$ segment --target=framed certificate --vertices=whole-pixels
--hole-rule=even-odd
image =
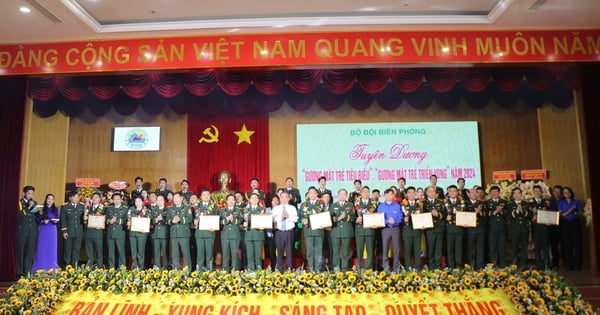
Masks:
[[[150,218],[148,217],[131,217],[131,220],[130,231],[134,232],[138,232],[147,233],[150,231]]]
[[[455,215],[456,215],[456,226],[468,227],[472,228],[477,227],[477,216],[476,212],[458,211],[457,211]]]
[[[537,213],[537,222],[538,224],[551,225],[559,225],[560,214],[559,211],[538,210]]]
[[[87,228],[96,229],[105,229],[106,222],[105,215],[89,215],[88,217],[87,224]]]
[[[199,223],[198,230],[214,231],[218,231],[220,227],[220,216],[218,215],[204,215],[199,217]]]
[[[384,213],[380,212],[381,213],[363,214],[362,218],[363,222],[362,224],[365,229],[373,229],[385,227],[385,220]]]
[[[272,215],[268,214],[254,214],[250,216],[250,228],[253,229],[273,229],[273,219]]]
[[[324,212],[313,214],[309,216],[310,224],[312,230],[316,230],[328,228],[332,227],[331,215],[329,211],[324,211]]]
[[[433,228],[433,221],[432,214],[429,212],[425,213],[415,214],[411,214],[413,229],[424,229]]]

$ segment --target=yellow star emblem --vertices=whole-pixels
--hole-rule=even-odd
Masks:
[[[251,131],[246,128],[245,124],[244,123],[240,131],[234,131],[234,132],[238,137],[238,141],[237,143],[238,145],[243,142],[248,142],[246,143],[251,144],[251,140],[250,138],[255,132],[256,131]]]

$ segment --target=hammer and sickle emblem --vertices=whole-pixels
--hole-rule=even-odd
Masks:
[[[203,142],[207,143],[211,143],[218,142],[219,132],[218,128],[216,126],[212,125],[211,126],[206,128],[203,132],[204,136],[198,140],[199,143],[203,143]]]

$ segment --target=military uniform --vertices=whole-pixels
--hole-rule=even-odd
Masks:
[[[361,196],[360,191],[354,191],[349,194],[348,202],[354,204],[356,204],[359,200],[360,202]]]
[[[496,266],[501,268],[505,266],[506,261],[505,256],[506,228],[507,222],[506,210],[507,201],[499,198],[500,199],[490,199],[485,202],[485,206],[488,218],[488,231],[489,249],[492,262]],[[494,213],[499,205],[504,205],[503,210],[495,214]]]
[[[446,217],[445,215],[446,226],[447,266],[452,269],[463,267],[462,260],[463,251],[462,251],[464,235],[464,228],[456,225],[456,211],[465,211],[465,203],[463,199],[457,198],[453,200],[449,198],[445,200]],[[447,219],[449,215],[451,219]]]
[[[38,228],[35,221],[37,210],[36,208],[37,204],[34,200],[34,205],[30,208],[28,207],[29,201],[24,198],[19,201],[18,207],[19,211],[17,217],[17,235],[16,258],[16,276],[20,277],[25,275],[31,271],[33,256],[35,249],[35,244],[37,237]]]
[[[83,238],[83,226],[84,204],[80,203],[75,204],[71,203],[66,203],[61,206],[60,217],[61,232],[69,235],[64,241],[63,257],[66,265],[77,266],[79,259],[80,251]]]
[[[213,270],[213,254],[215,238],[215,232],[206,230],[197,230],[195,231],[196,253],[196,258],[197,270],[205,271],[209,271]],[[219,215],[218,206],[212,201],[206,203],[200,202],[196,211],[195,212],[195,218],[201,221],[203,216],[208,215]]]
[[[266,195],[264,191],[260,190],[258,190],[258,198],[263,201],[267,200],[266,199]],[[251,195],[253,192],[253,190],[250,190],[246,192],[245,196],[246,200],[249,200]]]
[[[332,243],[332,257],[334,269],[344,271],[348,270],[349,260],[351,258],[350,243],[351,240],[354,236],[354,230],[353,225],[356,216],[353,208],[353,204],[348,202],[335,202],[330,207],[330,213],[331,211],[333,225],[331,233]],[[345,213],[345,217],[341,220],[337,220],[342,213]]]
[[[485,262],[485,217],[486,215],[484,202],[480,200],[471,201],[473,200],[469,199],[465,203],[465,211],[472,212],[476,212],[477,207],[481,207],[481,211],[477,217],[476,227],[465,228],[467,237],[466,256],[466,264],[472,264],[474,253],[475,255],[475,262],[474,266],[478,269],[484,268]]]
[[[292,205],[295,207],[302,202],[301,196],[299,190],[296,188],[289,188],[291,189],[285,188],[285,191],[289,194],[290,198],[288,204]]]
[[[550,266],[550,257],[549,253],[550,245],[550,226],[543,224],[539,224],[533,220],[532,225],[532,230],[533,238],[535,246],[535,256],[536,266],[540,269],[544,269]],[[550,201],[542,198],[543,199],[536,200],[535,198],[531,200],[532,215],[535,216],[537,215],[537,211],[542,210],[548,211],[550,206]]]
[[[234,270],[240,270],[238,255],[237,255],[240,239],[240,230],[239,226],[242,222],[241,209],[234,206],[233,208],[226,207],[220,210],[220,219],[222,228],[220,236],[221,240],[222,256],[222,270],[228,270],[231,260],[231,268]],[[229,222],[226,218],[231,214],[233,219]]]
[[[402,210],[405,218],[404,225],[402,229],[402,234],[404,245],[405,266],[416,270],[420,268],[420,254],[422,234],[422,229],[413,229],[411,215],[420,213],[423,211],[422,207],[422,203],[415,200],[413,201],[404,200],[402,206]],[[414,264],[410,263],[411,256],[414,257]]]
[[[180,191],[176,193],[179,193],[184,199],[186,204],[188,204],[190,200],[190,198],[194,193],[195,192],[191,191],[187,190],[189,191]]]
[[[190,226],[193,220],[193,216],[191,208],[189,206],[181,204],[180,206],[174,205],[167,209],[167,221],[170,226],[171,254],[173,262],[173,268],[177,269],[181,269],[180,260],[180,250],[184,261],[185,266],[191,267],[190,244],[190,239],[191,235]],[[176,223],[172,221],[177,215],[180,220]]]
[[[148,237],[149,233],[143,232],[139,232],[131,231],[129,234],[130,245],[132,261],[132,268],[137,268],[144,269],[145,259],[146,244]],[[129,213],[129,217],[151,218],[151,212],[144,205],[141,210],[134,207],[130,208]]]
[[[427,242],[428,256],[428,262],[429,268],[436,269],[442,269],[441,261],[443,241],[445,226],[445,221],[446,213],[443,201],[440,199],[426,199],[423,204],[423,212],[430,213],[436,209],[437,215],[432,214],[434,227],[432,228],[426,229],[425,232]]]
[[[365,229],[362,223],[357,222],[355,226],[355,237],[357,264],[359,269],[373,269],[374,243],[375,229]],[[375,212],[376,208],[370,200],[360,200],[355,206],[357,218],[362,218],[364,214],[371,214]],[[364,251],[366,248],[366,264],[364,260]]]
[[[160,189],[160,188],[155,190],[155,193],[157,197],[159,196],[163,196],[166,203],[167,199],[167,195],[173,192],[168,189]]]
[[[244,240],[246,249],[245,254],[247,257],[247,269],[250,270],[262,269],[262,252],[264,237],[264,230],[252,229],[251,215],[262,215],[266,213],[262,206],[259,204],[254,207],[250,205],[244,209],[244,215],[243,213],[244,220],[248,223],[247,228],[244,234]]]
[[[136,190],[132,190],[130,193],[130,198],[129,202],[130,206],[133,206],[135,202],[135,199],[139,197],[139,198],[143,197],[141,195],[141,191],[144,189],[137,190],[136,188]],[[166,199],[166,196],[165,197]]]
[[[512,260],[513,264],[517,264],[521,268],[527,268],[527,251],[530,228],[530,221],[533,215],[529,203],[522,201],[519,202],[513,201],[508,203],[507,208],[507,213],[509,217],[509,235],[511,240]],[[519,204],[522,208],[518,211]]]
[[[122,203],[118,208],[113,203],[106,211],[106,216],[107,224],[106,228],[108,247],[108,267],[111,268],[125,266],[126,262],[125,243],[127,219],[128,208]],[[117,220],[113,223],[109,223],[112,218]],[[118,256],[118,261],[115,255],[116,253]]]
[[[318,272],[322,260],[322,256],[324,232],[322,229],[313,230],[310,225],[310,215],[323,212],[323,206],[316,200],[305,200],[300,206],[299,213],[299,219],[302,223],[304,219],[308,220],[306,224],[302,224],[302,228],[304,231],[304,238],[306,249],[306,255],[309,267],[312,272]]]
[[[317,190],[317,194],[318,198],[323,198],[321,197],[325,194],[330,194],[328,195],[332,196],[332,192],[331,190],[326,188],[324,189],[323,189],[319,187]]]
[[[103,251],[104,229],[92,228],[86,228],[85,235],[85,246],[86,252],[88,259],[87,266],[98,267],[103,267]],[[91,208],[89,210],[89,215],[105,215],[106,208],[101,204],[97,205],[91,205]]]
[[[157,206],[153,206],[155,207],[151,207],[152,229],[150,236],[152,240],[153,256],[154,256],[153,261],[154,266],[163,267],[167,264],[167,242],[169,231],[169,227],[166,220],[167,214],[167,207],[160,208]],[[158,216],[162,216],[162,220],[157,221]],[[161,264],[161,252],[163,255],[163,259]]]

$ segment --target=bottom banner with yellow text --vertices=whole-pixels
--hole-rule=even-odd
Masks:
[[[186,294],[160,293],[119,294],[104,292],[90,292],[76,291],[65,296],[62,303],[58,305],[55,314],[84,315],[96,314],[101,315],[156,315],[160,314],[177,315],[211,315],[215,314],[256,315],[260,314],[297,315],[399,315],[477,314],[485,315],[519,314],[506,293],[501,289],[478,289],[459,292],[444,292],[438,291],[415,293],[359,293],[320,295],[260,294],[255,293],[239,296],[216,295],[197,293]]]

